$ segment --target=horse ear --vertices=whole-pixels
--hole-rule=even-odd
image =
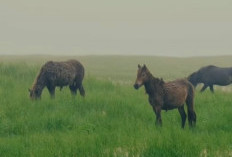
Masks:
[[[141,67],[141,65],[139,63],[138,66],[139,70]]]
[[[148,68],[146,66],[145,63],[143,67],[146,69]]]

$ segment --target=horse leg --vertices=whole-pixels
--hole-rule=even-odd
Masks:
[[[69,87],[72,95],[75,96],[77,93],[77,87],[74,85],[70,85]]]
[[[186,119],[186,114],[184,110],[184,106],[182,106],[178,108],[178,110],[181,116],[182,120],[182,128],[184,128]]]
[[[48,86],[47,87],[47,88],[50,94],[51,98],[55,98],[55,86],[50,85]]]
[[[204,83],[204,85],[200,91],[201,92],[203,92],[208,86],[209,85],[205,85]]]
[[[210,85],[210,90],[213,94],[214,92],[214,90],[213,85]]]
[[[85,91],[83,87],[83,86],[82,84],[79,88],[80,94],[81,96],[85,97]]]
[[[156,125],[158,126],[162,126],[161,112],[161,106],[153,106],[153,109],[156,115]]]

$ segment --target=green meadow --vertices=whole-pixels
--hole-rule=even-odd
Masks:
[[[162,111],[162,115],[163,127],[155,127],[155,115],[148,101],[144,88],[136,90],[132,87],[135,80],[138,63],[143,64],[145,63],[155,77],[161,77],[166,81],[186,77],[203,66],[211,64],[225,67],[232,66],[232,56],[210,57],[176,58],[172,57],[128,56],[72,56],[66,57],[58,56],[0,56],[0,157],[96,157],[181,157],[223,157],[232,156],[232,94],[231,85],[224,87],[216,87],[215,94],[210,93],[209,88],[203,93],[199,92],[200,87],[196,88],[195,103],[195,109],[197,116],[197,123],[195,128],[189,128],[187,120],[185,129],[181,129],[181,120],[178,110]],[[31,86],[41,66],[48,60],[65,60],[71,58],[80,60],[85,67],[86,73],[84,81],[84,86],[86,93],[86,97],[82,98],[79,94],[74,98],[70,93],[69,88],[56,89],[56,98],[51,100],[47,89],[44,89],[41,101],[30,101],[28,90]]]

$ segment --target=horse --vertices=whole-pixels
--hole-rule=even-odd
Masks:
[[[32,99],[40,99],[41,97],[42,91],[46,86],[50,94],[51,98],[55,98],[55,90],[56,86],[60,87],[60,91],[64,86],[69,86],[70,92],[71,90],[72,95],[76,95],[77,93],[78,88],[80,92],[80,95],[84,97],[85,95],[85,91],[83,86],[82,83],[84,76],[84,68],[82,64],[79,61],[75,60],[67,60],[69,61],[61,62],[49,61],[44,64],[41,68],[39,73],[34,81],[34,82],[31,89],[29,89],[30,97]]]
[[[231,67],[223,68],[212,65],[211,65],[200,68],[198,71],[192,73],[192,74],[188,76],[188,79],[193,85],[195,88],[199,83],[203,83],[204,85],[201,89],[200,91],[202,92],[205,91],[206,88],[209,87],[211,92],[214,93],[214,90],[213,85],[217,85],[224,86],[228,85],[232,83],[232,69]]]
[[[186,114],[184,109],[184,105],[186,102],[187,106],[188,114],[188,119],[190,127],[191,127],[195,126],[196,122],[196,114],[194,110],[194,88],[190,82],[186,79],[181,79],[169,82],[165,82],[161,79],[154,77],[150,72],[146,65],[140,66],[142,65],[138,65],[137,77],[134,86],[135,89],[138,89],[142,86],[144,86],[149,98],[149,102],[153,109],[156,115],[156,125],[161,126],[162,126],[161,114],[161,110],[170,110],[175,109],[177,108],[181,116],[182,122],[182,128],[184,128],[186,119]]]

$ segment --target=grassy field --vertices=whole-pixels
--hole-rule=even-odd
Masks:
[[[135,79],[137,67],[137,63],[146,63],[148,67],[155,76],[164,78],[165,81],[187,76],[201,66],[211,64],[222,66],[232,66],[232,56],[218,57],[185,58],[150,57],[106,56],[57,57],[51,56],[2,56],[0,59],[0,157],[16,156],[47,157],[53,156],[62,157],[69,156],[80,157],[99,157],[103,156],[110,157],[149,157],[153,156],[162,157],[181,157],[212,156],[219,157],[232,156],[232,96],[231,98],[232,91],[221,88],[216,88],[215,94],[211,94],[208,89],[203,93],[199,93],[197,88],[195,100],[195,108],[197,116],[197,124],[195,129],[188,128],[188,122],[185,129],[181,129],[181,121],[180,116],[177,110],[162,112],[163,127],[155,127],[155,117],[151,107],[149,104],[143,88],[138,91],[134,90],[132,86]],[[72,97],[68,88],[64,88],[62,91],[56,90],[56,98],[52,101],[46,89],[43,92],[41,101],[31,101],[28,96],[28,89],[32,84],[34,79],[42,64],[48,60],[64,60],[68,58],[78,58],[85,65],[86,71],[86,76],[84,81],[84,85],[86,92],[86,97],[82,98],[79,94],[77,97]],[[224,88],[229,90],[231,85]]]

